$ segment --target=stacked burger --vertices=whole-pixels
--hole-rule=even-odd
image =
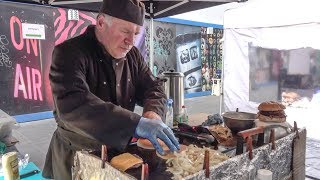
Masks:
[[[264,102],[259,105],[258,108],[259,112],[258,113],[258,118],[260,121],[269,122],[279,122],[277,123],[285,122],[286,120],[286,115],[284,110],[285,108],[285,106],[280,103],[273,101],[267,101],[269,102]]]

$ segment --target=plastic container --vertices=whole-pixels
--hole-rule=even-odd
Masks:
[[[187,109],[183,104],[182,109],[182,116],[180,118],[180,122],[183,123],[188,124],[188,113]]]
[[[172,99],[168,99],[167,102],[167,110],[166,119],[165,123],[168,127],[173,128],[173,120],[174,116],[173,111],[173,101]]]
[[[272,174],[273,174],[270,170],[264,169],[259,169],[257,172],[257,180],[272,180]]]
[[[11,135],[13,126],[14,126],[15,122],[16,122],[14,118],[13,118],[9,115],[0,109],[0,140],[2,140],[6,137],[10,135]]]

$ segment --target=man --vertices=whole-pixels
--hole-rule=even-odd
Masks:
[[[89,26],[84,34],[69,40],[55,47],[49,76],[51,84],[55,107],[54,113],[57,123],[57,129],[53,135],[47,155],[43,173],[44,177],[59,180],[71,179],[71,169],[75,151],[83,149],[98,150],[104,143],[109,149],[123,150],[133,136],[149,139],[159,153],[163,155],[163,150],[156,139],[161,138],[173,152],[179,149],[179,145],[170,128],[160,121],[165,113],[166,98],[161,81],[153,76],[137,48],[133,47],[135,37],[140,33],[144,20],[144,14],[145,10],[143,4],[137,0],[104,0],[102,7],[95,26]],[[144,106],[143,117],[132,112],[136,103]]]

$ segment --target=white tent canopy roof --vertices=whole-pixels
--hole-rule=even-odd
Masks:
[[[229,9],[235,8],[240,6],[245,3],[240,3],[235,2],[231,3],[228,3],[221,5],[211,7],[202,9],[200,10],[192,11],[185,13],[180,14],[172,16],[170,17],[173,18],[180,19],[198,22],[207,23],[212,24],[223,25],[223,16],[225,11]]]
[[[226,11],[224,18],[225,19],[224,26],[226,28],[238,28],[261,27],[270,27],[290,25],[320,22],[320,13],[319,9],[320,5],[320,0],[248,0],[242,7]]]

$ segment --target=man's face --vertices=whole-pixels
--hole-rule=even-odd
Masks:
[[[139,34],[142,27],[136,24],[123,20],[116,18],[112,18],[111,23],[106,22],[106,18],[105,20],[103,16],[101,23],[101,18],[98,18],[97,26],[101,26],[97,28],[99,33],[98,39],[104,46],[111,56],[117,59],[125,57],[126,55],[131,49],[135,42],[135,40],[138,35]]]

